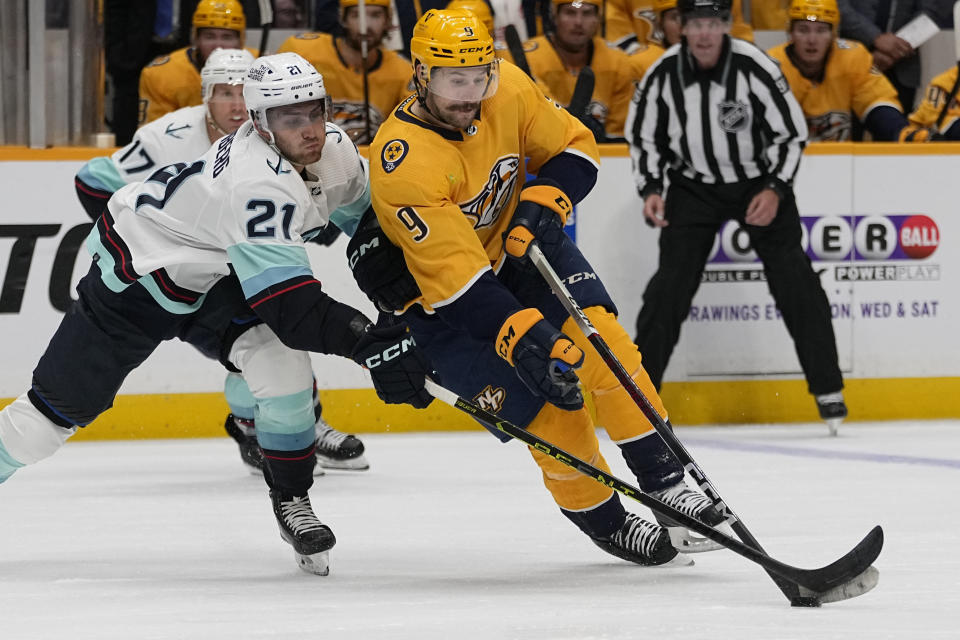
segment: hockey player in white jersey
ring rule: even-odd
[[[336,543],[333,533],[313,512],[308,494],[316,461],[310,351],[349,357],[369,369],[378,395],[386,402],[426,407],[432,399],[422,385],[430,367],[404,328],[375,328],[360,311],[330,298],[313,275],[303,242],[326,225],[331,211],[338,208],[358,214],[370,207],[368,183],[357,149],[343,131],[325,122],[326,98],[321,76],[296,53],[257,58],[245,79],[244,95],[252,120],[221,140],[196,161],[159,167],[145,182],[126,185],[114,195],[86,241],[94,262],[77,287],[78,299],[65,316],[34,371],[31,388],[0,412],[0,482],[20,468],[51,456],[75,431],[109,408],[124,378],[144,361],[162,341],[179,337],[244,377],[256,402],[256,433],[265,458],[264,474],[283,539],[293,546],[301,569],[326,576],[329,550]]]
[[[240,49],[217,49],[210,55],[200,73],[203,105],[186,107],[167,114],[141,127],[128,145],[107,156],[92,159],[81,168],[75,179],[76,192],[88,215],[96,222],[112,194],[128,183],[143,181],[160,167],[197,158],[205,153],[216,140],[237,130],[248,118],[243,96],[243,81],[254,58],[248,51]],[[256,439],[254,423],[254,400],[242,377],[234,373],[228,373],[225,385],[226,400],[231,410],[225,421],[225,430],[238,444],[242,461],[254,473],[263,473],[263,456]],[[369,468],[360,438],[334,430],[322,419],[322,408],[316,396],[316,455],[319,463],[314,470],[314,475],[323,475],[324,468],[361,471]],[[351,235],[356,222],[335,211],[331,221],[313,241],[325,245],[331,244],[344,226]]]

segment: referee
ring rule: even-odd
[[[647,285],[637,323],[636,343],[643,355],[643,365],[658,388],[700,280],[716,234],[725,220],[737,219],[763,263],[768,285],[792,338],[811,393],[832,432],[847,413],[828,300],[801,246],[801,226],[792,186],[808,133],[804,116],[777,64],[753,44],[729,37],[731,0],[679,0],[683,40],[666,51],[649,70],[634,94],[626,125],[638,190],[644,201],[643,214],[648,224],[660,228],[658,269]],[[665,177],[669,185],[664,196]]]

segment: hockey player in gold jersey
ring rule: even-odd
[[[406,322],[445,386],[603,469],[607,468],[577,382],[594,397],[598,420],[620,448],[643,488],[713,525],[721,518],[708,499],[685,485],[682,467],[627,395],[517,247],[508,256],[505,237],[534,237],[580,304],[663,416],[667,414],[641,365],[638,351],[616,319],[616,308],[590,265],[563,230],[564,219],[596,182],[599,151],[588,129],[542,93],[517,66],[495,59],[492,40],[483,24],[469,11],[428,11],[416,25],[411,43],[416,92],[385,121],[370,149],[371,191],[375,219],[364,218],[349,246],[350,261],[357,283],[381,309],[396,311],[380,322]],[[532,449],[546,486],[563,513],[607,553],[641,564],[690,563],[672,544],[670,532],[627,512],[611,489]],[[538,177],[524,183],[525,171]]]
[[[622,138],[624,124],[633,86],[633,70],[626,54],[615,47],[608,46],[598,33],[603,0],[551,0],[555,30],[552,35],[538,36],[527,41],[524,46],[527,61],[533,76],[548,88],[548,96],[565,106],[570,103],[580,69],[589,65],[595,76],[595,85],[592,98],[587,106],[586,115],[599,123],[607,138]]]
[[[655,0],[606,0],[605,17],[606,28],[605,39],[631,54],[648,43],[662,43],[663,39],[656,22],[661,10]],[[753,40],[753,30],[743,17],[742,0],[733,0],[731,36],[751,41]]]
[[[661,34],[660,44],[649,40],[645,43],[637,45],[629,56],[629,60],[633,69],[635,80],[639,82],[653,63],[662,55],[666,48],[680,42],[682,35],[682,26],[676,0],[653,0],[653,9],[655,16],[655,30]]]
[[[177,109],[202,104],[200,71],[211,53],[217,48],[232,49],[243,47],[246,20],[239,0],[201,0],[197,6],[192,18],[193,33],[191,46],[179,49],[170,54],[156,58],[141,71],[139,88],[140,100],[140,121],[143,125]],[[257,49],[248,49],[255,58],[258,54]]]
[[[876,141],[896,141],[900,131],[907,123],[893,86],[875,66],[868,50],[861,43],[836,38],[836,31],[840,18],[836,0],[792,0],[789,10],[790,23],[788,32],[790,40],[769,50],[768,54],[780,63],[781,68],[806,117],[810,141],[842,141],[851,139],[855,116]]]
[[[940,140],[960,141],[960,102],[958,102],[958,66],[953,66],[934,78],[925,90],[924,97],[917,109],[909,115],[909,125],[901,133],[901,141],[916,142]]]
[[[295,52],[311,62],[322,75],[333,105],[332,121],[346,131],[357,144],[369,143],[364,115],[364,82],[358,0],[341,0],[341,24],[345,35],[339,36],[323,33],[305,33],[290,37],[279,47],[278,52]],[[390,0],[365,0],[368,55],[367,64],[367,99],[369,103],[369,130],[372,137],[388,113],[409,94],[412,88],[409,62],[395,52],[380,46],[390,25]]]

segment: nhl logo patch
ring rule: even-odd
[[[748,105],[742,102],[736,101],[723,101],[718,104],[718,123],[721,129],[727,132],[734,133],[745,129],[749,125],[750,119],[750,109]]]
[[[383,147],[381,155],[381,160],[383,168],[389,174],[398,167],[405,157],[408,151],[408,144],[403,140],[399,139],[395,139],[390,141]]]

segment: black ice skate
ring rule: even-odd
[[[254,424],[252,420],[240,418],[231,413],[227,417],[225,423],[225,430],[238,444],[242,461],[252,475],[263,475],[263,454],[256,437]],[[313,476],[324,476],[324,469],[318,464],[314,467]]]
[[[319,415],[316,422],[316,457],[319,468],[338,470],[363,471],[369,469],[369,464],[364,455],[364,445],[357,437],[337,431],[325,422]]]
[[[306,572],[324,576],[329,575],[329,550],[336,544],[336,539],[331,529],[319,521],[312,509],[308,496],[288,496],[272,490],[270,492],[274,513],[280,529],[282,539],[293,547],[299,567]]]
[[[689,487],[683,480],[670,487],[649,494],[654,497],[688,516],[692,517],[729,535],[733,535],[732,529],[725,523],[722,515],[705,495]],[[694,535],[690,530],[669,518],[657,514],[657,521],[668,530],[673,546],[684,553],[694,553],[711,551],[723,548],[722,546],[708,539]]]
[[[687,566],[693,564],[693,560],[678,551],[672,544],[667,530],[632,513],[627,513],[625,523],[613,535],[605,539],[593,538],[594,544],[612,555],[645,566]]]
[[[825,421],[832,436],[836,436],[838,432],[838,428],[843,419],[847,417],[848,413],[846,405],[843,398],[842,392],[837,392],[815,396],[820,417]]]

